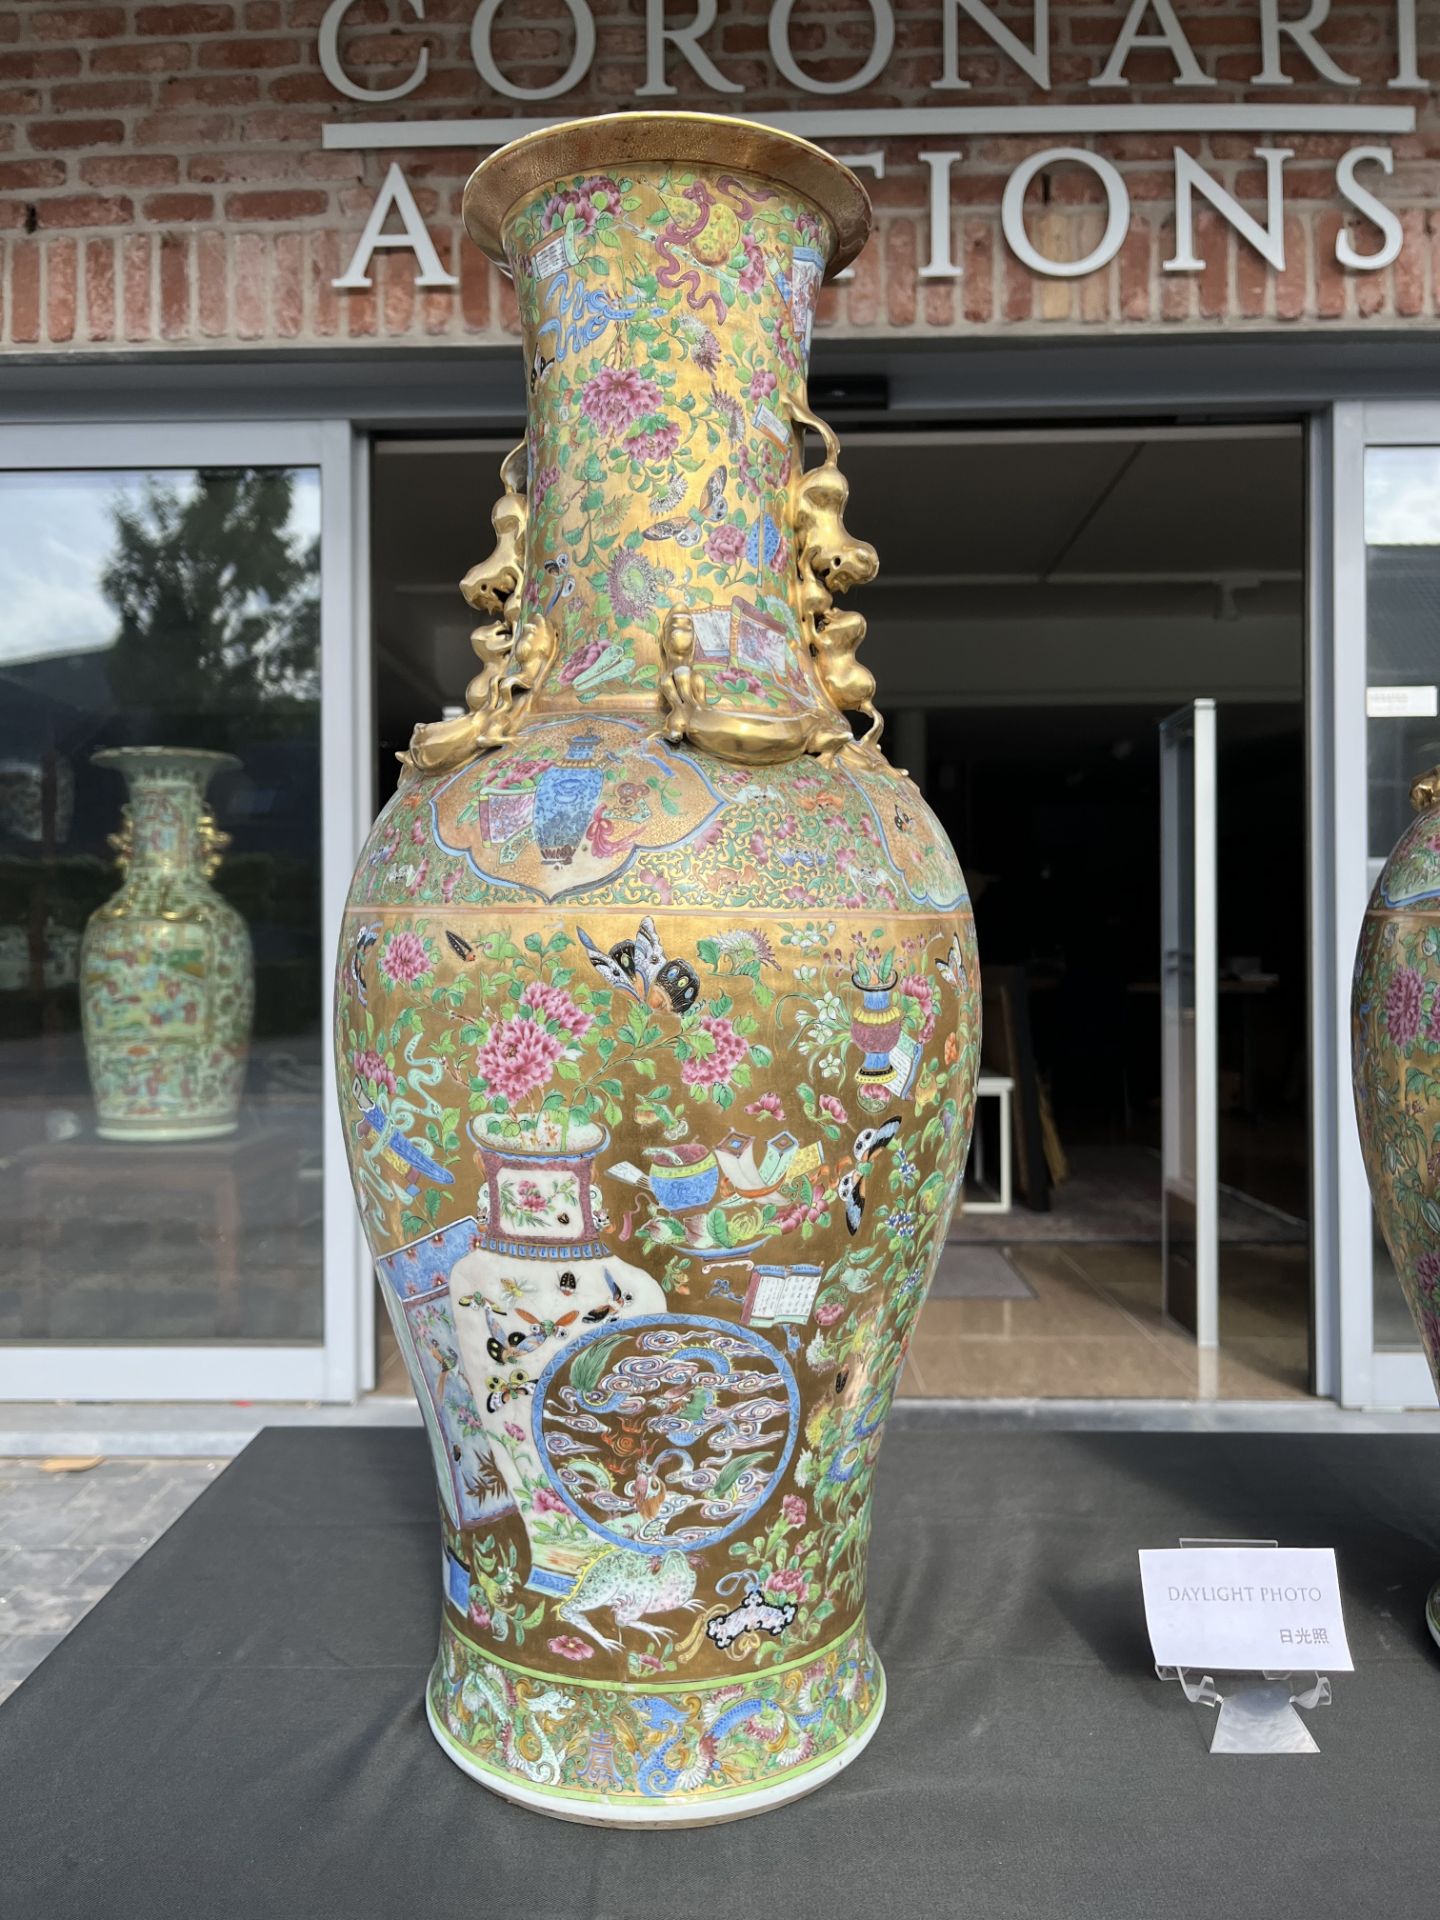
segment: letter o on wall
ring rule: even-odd
[[[857,72],[841,81],[822,81],[807,73],[798,65],[789,43],[790,20],[796,0],[773,0],[768,27],[769,46],[774,63],[784,79],[798,89],[817,94],[837,94],[855,91],[867,86],[883,71],[891,56],[895,38],[895,24],[891,0],[867,0],[875,29],[870,56]]]
[[[1117,254],[1129,230],[1130,201],[1122,176],[1110,162],[1094,152],[1078,148],[1054,148],[1027,157],[1010,176],[1003,193],[1001,207],[1002,232],[1013,253],[1031,271],[1049,277],[1082,277],[1106,265]],[[1103,183],[1108,203],[1107,223],[1102,239],[1090,254],[1075,261],[1055,261],[1037,252],[1027,233],[1024,220],[1024,204],[1027,191],[1037,172],[1064,161],[1089,167]]]
[[[594,19],[585,0],[564,0],[575,26],[575,50],[570,64],[555,82],[534,88],[521,87],[503,75],[496,64],[491,47],[493,22],[504,0],[482,0],[472,23],[471,44],[472,59],[482,78],[499,92],[516,99],[537,100],[554,97],[576,86],[588,71],[595,54],[596,34]]]

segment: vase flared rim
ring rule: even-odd
[[[124,771],[146,762],[157,762],[178,771],[189,769],[211,775],[223,769],[236,769],[243,764],[237,756],[221,751],[161,746],[126,746],[99,750],[91,755],[92,764]]]
[[[678,112],[612,113],[559,122],[517,138],[488,156],[472,173],[463,196],[464,223],[471,239],[497,264],[507,265],[502,233],[514,207],[535,192],[564,178],[640,161],[714,165],[792,188],[829,218],[836,240],[824,274],[828,281],[855,258],[871,232],[871,200],[856,175],[838,159],[802,137],[758,121],[725,115]]]

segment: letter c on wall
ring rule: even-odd
[[[385,102],[402,98],[415,90],[425,79],[428,69],[428,48],[422,48],[415,69],[407,80],[388,88],[367,89],[358,85],[345,74],[341,63],[338,46],[339,30],[352,0],[332,0],[322,19],[318,36],[318,56],[321,69],[332,86],[347,97],[364,102]],[[424,20],[424,0],[408,0],[416,16]]]
[[[1118,253],[1129,229],[1130,201],[1122,176],[1110,162],[1097,154],[1081,148],[1054,148],[1027,157],[1010,176],[1003,193],[1001,207],[1002,232],[1014,255],[1032,271],[1050,277],[1082,277],[1106,265]],[[1038,171],[1060,162],[1071,162],[1089,167],[1103,183],[1108,201],[1108,219],[1102,239],[1090,254],[1076,261],[1055,261],[1039,253],[1030,240],[1024,224],[1024,202],[1028,188]]]

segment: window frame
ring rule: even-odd
[[[338,926],[356,860],[373,816],[368,635],[366,446],[347,420],[242,421],[7,425],[0,433],[0,472],[132,470],[250,466],[316,469],[321,484],[321,885],[322,951]],[[350,1401],[373,1382],[369,1263],[350,1189],[342,1127],[334,1098],[330,968],[322,969],[320,1017],[325,1075],[323,1091],[323,1336],[319,1343],[144,1342],[93,1345],[64,1341],[0,1342],[0,1401]]]

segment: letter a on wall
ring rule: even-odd
[[[331,283],[338,289],[368,289],[372,284],[369,274],[369,264],[376,249],[409,248],[415,253],[420,270],[414,283],[421,287],[449,287],[459,285],[457,277],[444,268],[399,164],[392,162],[345,273]],[[387,233],[383,230],[392,211],[401,220],[401,231]]]

